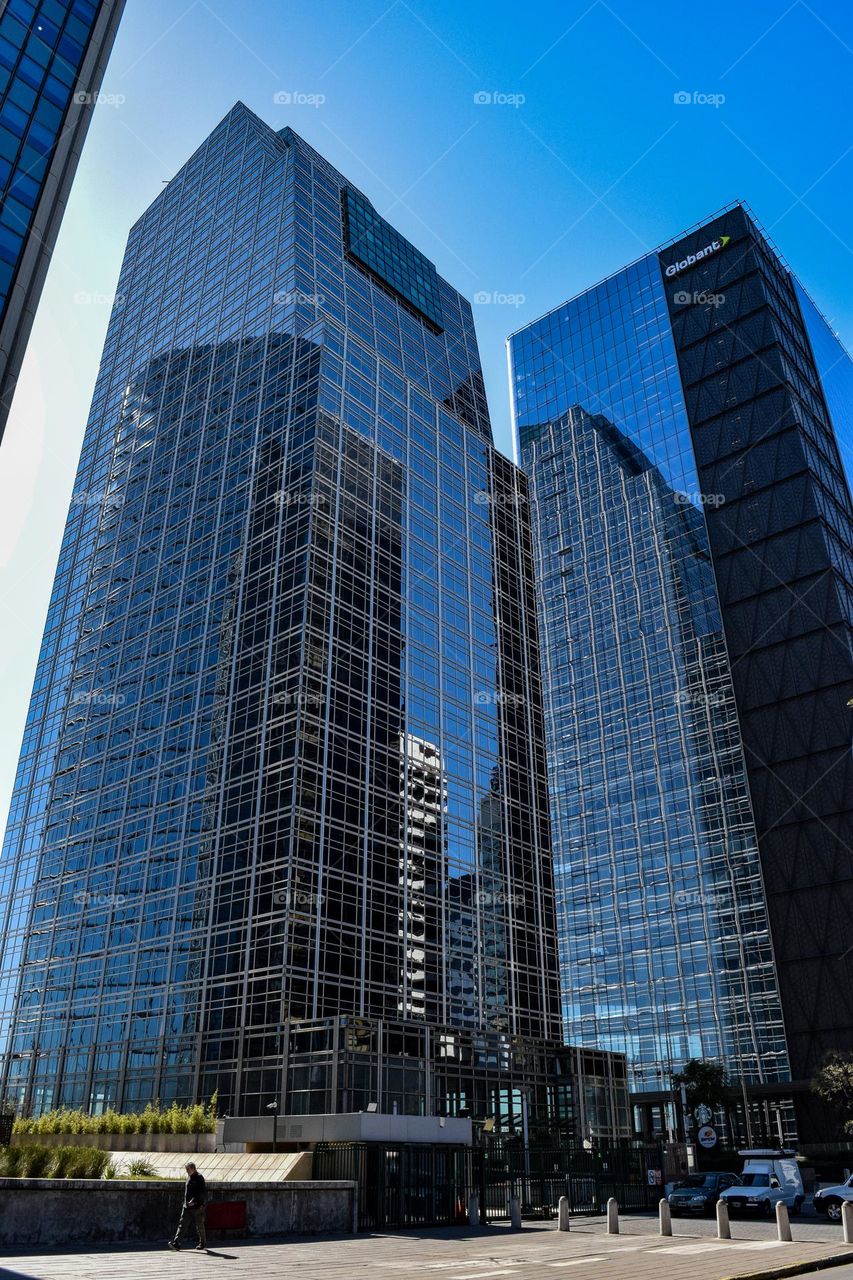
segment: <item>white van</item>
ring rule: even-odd
[[[760,1214],[769,1218],[775,1214],[775,1205],[781,1201],[794,1213],[798,1213],[806,1197],[799,1168],[793,1150],[743,1150],[738,1153],[744,1160],[742,1184],[723,1191],[720,1198],[734,1215],[739,1212]]]

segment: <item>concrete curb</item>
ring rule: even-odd
[[[778,1280],[785,1277],[801,1275],[845,1264],[853,1264],[853,1248],[848,1252],[810,1261],[786,1264],[776,1267],[754,1272],[742,1273],[727,1277],[722,1280]]]

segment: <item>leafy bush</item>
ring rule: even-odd
[[[67,1133],[80,1134],[189,1134],[214,1132],[217,1118],[217,1097],[215,1093],[207,1105],[198,1103],[182,1107],[174,1102],[166,1109],[161,1108],[159,1101],[150,1101],[140,1113],[118,1113],[111,1107],[98,1115],[91,1115],[82,1110],[60,1109],[46,1112],[37,1117],[15,1119],[14,1133],[24,1135],[59,1134]]]
[[[111,1153],[90,1147],[50,1147],[28,1144],[20,1146],[12,1146],[0,1150],[0,1176],[40,1178],[77,1178],[98,1179],[112,1175],[107,1172],[112,1168]]]
[[[156,1170],[152,1164],[147,1160],[143,1158],[139,1158],[129,1162],[123,1172],[129,1177],[156,1177]]]

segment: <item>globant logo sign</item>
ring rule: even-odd
[[[731,236],[725,235],[715,240],[705,247],[694,254],[688,254],[686,258],[670,264],[665,269],[666,277],[672,277],[692,266],[699,261],[725,248],[730,241]]]

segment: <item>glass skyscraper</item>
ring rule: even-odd
[[[34,317],[85,136],[124,5],[122,0],[2,0],[0,7],[0,438],[4,429]]]
[[[277,133],[238,103],[131,230],[92,406],[30,709],[2,867],[4,962],[0,991],[7,1094],[28,1110],[64,1103],[99,1108],[211,1095],[233,1114],[259,1114],[274,1097],[288,1113],[356,1111],[493,1115],[503,1130],[521,1123],[521,1111],[564,1128],[625,1127],[624,1059],[587,1054],[583,1089],[562,1040],[532,554],[524,475],[493,448],[470,306],[346,179],[288,128]]]
[[[691,1057],[722,1060],[736,1083],[750,1082],[752,1130],[777,1138],[768,1099],[791,1137],[815,1068],[829,1049],[853,1049],[853,906],[850,697],[853,692],[851,502],[842,454],[850,448],[853,365],[802,289],[740,205],[659,252],[653,252],[523,329],[509,340],[518,454],[529,477],[537,575],[566,1037],[627,1053],[635,1100],[668,1106],[672,1075]]]

